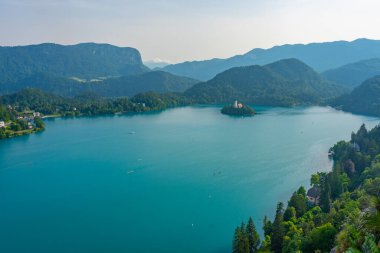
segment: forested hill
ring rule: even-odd
[[[219,74],[214,78],[206,82],[197,84],[185,92],[185,95],[199,103],[228,103],[236,99],[245,103],[252,103],[258,105],[279,105],[286,106],[302,104],[317,104],[327,99],[343,94],[345,89],[328,82],[311,68],[302,62],[296,59],[286,59],[268,65],[262,66],[255,65],[246,67],[236,67]]]
[[[11,82],[15,82],[37,73],[46,73],[56,75],[62,77],[71,77],[84,78],[88,79],[102,77],[135,74],[141,73],[150,70],[143,65],[139,51],[133,48],[127,47],[118,47],[107,44],[86,43],[67,46],[48,43],[43,44],[26,46],[6,47],[0,47],[0,85]]]
[[[380,76],[377,76],[366,81],[352,91],[350,94],[344,95],[332,101],[331,105],[342,110],[354,113],[376,116],[380,116]]]
[[[319,72],[322,72],[331,69],[337,68],[346,64],[372,58],[380,57],[380,40],[359,39],[351,42],[341,41],[305,44],[285,45],[278,46],[268,49],[254,49],[242,55],[238,55],[225,59],[214,59],[199,61],[186,62],[165,66],[162,70],[178,75],[190,77],[199,80],[206,81],[212,78],[217,74],[234,67],[257,65],[263,65],[286,58],[296,58],[304,62]]]
[[[104,96],[109,97],[127,96],[131,96],[135,95],[139,93],[152,91],[157,93],[176,92],[183,92],[199,82],[199,81],[190,78],[178,76],[166,72],[160,71],[152,71],[138,75],[122,76],[124,77],[114,78],[108,79],[101,82],[95,82],[90,84],[89,87],[92,90]]]
[[[348,64],[335,69],[329,70],[323,73],[322,73],[325,78],[334,82],[345,86],[352,89],[358,86],[366,80],[375,76],[380,75],[380,58],[375,58]]]
[[[161,93],[170,92],[182,92],[199,82],[189,78],[177,76],[172,74],[160,71],[150,71],[144,73],[104,79],[92,79],[90,80],[64,77],[48,73],[38,73],[29,76],[16,82],[0,85],[0,94],[10,94],[28,88],[37,88],[49,93],[63,96],[72,97],[87,91],[95,92],[104,97],[121,97],[126,96],[130,97],[142,92],[147,92],[149,91]]]
[[[296,252],[313,253],[317,252],[356,253],[362,252],[373,253],[380,253],[380,125],[368,132],[364,125],[357,132],[353,133],[350,142],[340,141],[329,150],[334,163],[333,170],[329,172],[323,172],[312,175],[311,182],[312,190],[307,192],[304,187],[300,187],[291,197],[286,205],[279,203],[273,221],[264,216],[264,237],[260,240],[252,219],[236,228],[233,240],[232,253],[274,252],[279,253],[287,253]]]

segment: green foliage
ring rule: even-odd
[[[264,235],[267,236],[271,235],[272,231],[272,227],[273,225],[271,221],[269,220],[267,216],[264,216],[263,225],[263,227]]]
[[[379,248],[376,244],[376,240],[374,236],[370,234],[369,234],[365,236],[365,241],[362,246],[362,249],[364,253],[380,253],[380,249]]]
[[[231,251],[238,253],[252,253],[257,251],[258,247],[260,244],[260,240],[259,235],[257,232],[252,218],[250,217],[246,226],[242,222],[241,226],[236,228],[235,230],[233,242],[233,250]]]
[[[252,253],[257,251],[258,247],[260,244],[260,238],[258,233],[257,232],[252,218],[250,217],[247,224],[246,229],[246,234],[248,238],[249,244],[249,252]]]
[[[10,109],[5,106],[0,104],[0,121],[3,121],[7,122],[13,120],[15,120],[16,116],[13,110]]]
[[[319,186],[319,174],[317,173],[318,174],[314,174],[311,176],[310,185],[315,187]]]
[[[235,253],[250,253],[249,245],[249,241],[247,235],[245,231],[245,226],[243,222],[241,225],[241,226],[236,228],[235,231],[233,243],[233,247],[232,252]]]
[[[41,130],[45,128],[45,124],[44,123],[41,119],[42,118],[36,117],[34,118],[34,122],[36,126],[36,128],[41,129]]]
[[[284,220],[284,216],[283,218],[284,212],[283,207],[283,203],[279,202],[277,206],[276,214],[275,217],[272,228],[271,245],[271,249],[276,253],[280,253],[282,250],[283,245],[283,241],[285,234],[285,230],[283,222]]]
[[[376,196],[380,196],[380,177],[379,177],[372,179],[373,178],[367,179],[365,180],[363,188],[368,194]]]
[[[289,221],[293,219],[296,219],[297,217],[296,209],[292,206],[288,206],[285,210],[284,215],[284,221]]]
[[[307,210],[307,201],[305,189],[302,187],[296,192],[294,192],[291,198],[288,203],[288,207],[294,207],[296,214],[297,217],[301,217]]]
[[[320,180],[322,180],[321,187],[320,205],[323,211],[327,213],[330,211],[331,199],[331,191],[330,187],[331,187],[328,180],[328,175],[326,175]]]
[[[329,223],[327,223],[323,225],[312,230],[302,242],[302,248],[303,252],[310,252],[312,253],[316,251],[316,250],[320,250],[322,252],[330,252],[334,244],[335,238],[335,236],[337,232],[333,225]]]

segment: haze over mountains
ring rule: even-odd
[[[178,75],[185,76],[204,81],[209,80],[219,73],[233,67],[255,65],[263,65],[283,59],[290,58],[297,58],[313,68],[317,71],[321,72],[342,66],[346,64],[368,59],[380,57],[380,40],[359,39],[351,42],[342,41],[319,43],[288,45],[276,46],[269,49],[254,49],[243,55],[238,55],[225,59],[213,59],[202,61],[185,62],[166,66],[162,70]]]
[[[319,104],[341,95],[369,78],[380,73],[380,41],[364,39],[360,39],[352,42],[341,41],[303,45],[286,45],[274,47],[267,50],[255,49],[244,55],[235,56],[228,59],[216,59],[199,62],[191,62],[165,66],[162,71],[153,71],[144,65],[137,49],[126,47],[118,47],[106,44],[85,43],[71,46],[65,46],[47,43],[39,45],[12,47],[0,47],[0,94],[12,93],[27,88],[37,88],[47,92],[63,96],[74,97],[86,92],[92,92],[104,97],[132,97],[139,93],[148,92],[166,93],[175,92],[182,93],[196,103],[228,103],[236,99],[249,103],[267,105],[280,105]],[[196,76],[204,78],[215,74],[217,75],[204,83],[185,76]],[[317,73],[326,69],[330,69],[322,73]]]

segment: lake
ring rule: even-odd
[[[121,116],[46,120],[46,132],[0,141],[0,252],[25,253],[97,252],[158,253],[226,253],[231,251],[232,236],[235,227],[252,216],[261,234],[262,218],[268,214],[272,220],[277,201],[286,201],[300,185],[309,186],[309,178],[313,172],[330,170],[332,165],[327,156],[328,149],[339,140],[348,140],[352,131],[357,130],[363,122],[370,128],[379,123],[378,119],[341,112],[327,107],[274,108],[268,107],[256,107],[259,114],[251,118],[237,118],[220,114],[219,107],[206,106],[170,109],[160,113]]]

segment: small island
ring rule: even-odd
[[[236,100],[232,105],[227,105],[225,106],[221,109],[221,113],[228,115],[237,116],[254,116],[256,113],[253,108],[250,107],[241,103]]]

